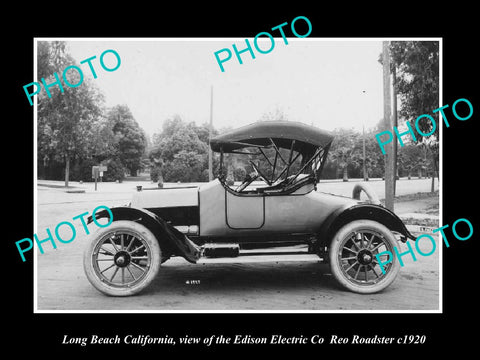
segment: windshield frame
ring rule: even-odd
[[[295,150],[296,140],[292,139],[287,158],[286,160],[280,151],[280,147],[275,142],[275,138],[265,138],[269,144],[255,144],[244,142],[231,142],[236,148],[225,152],[220,146],[220,160],[219,173],[217,177],[220,181],[225,182],[224,153],[235,154],[239,154],[253,156],[262,156],[270,166],[272,170],[270,178],[266,178],[261,174],[265,182],[268,186],[262,188],[263,192],[268,191],[269,188],[273,188],[278,189],[282,192],[287,192],[291,189],[296,187],[299,182],[308,182],[305,178],[309,179],[316,185],[320,179],[320,175],[325,163],[331,143],[329,143],[324,147],[319,146],[311,147],[310,152],[301,152]],[[293,164],[297,161],[300,156],[301,159],[300,169],[293,173],[290,173]],[[270,160],[265,151],[267,149],[273,149],[275,152],[274,158]],[[275,173],[283,163],[284,168],[276,176]],[[301,174],[306,174],[306,177],[300,177]],[[255,149],[252,151],[246,151],[249,149]]]

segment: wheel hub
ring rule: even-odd
[[[357,261],[362,265],[368,265],[372,263],[374,257],[373,256],[372,252],[366,249],[362,249],[358,254],[357,257]]]
[[[114,259],[115,265],[117,265],[119,267],[125,267],[129,265],[131,260],[131,258],[129,254],[125,251],[119,251],[114,255]]]

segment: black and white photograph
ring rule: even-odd
[[[264,35],[252,41],[241,39],[37,39],[37,89],[37,180],[36,303],[38,311],[254,311],[440,311],[440,251],[434,251],[440,234],[430,235],[415,248],[415,239],[439,227],[439,127],[430,118],[415,122],[415,115],[439,108],[441,39],[343,39],[275,38]],[[404,146],[390,147],[392,164],[383,152],[397,135]],[[384,93],[389,94],[389,112],[384,114]],[[390,72],[384,77],[384,59],[389,62]],[[58,65],[57,75],[48,75]]]
[[[370,23],[358,19],[342,29],[327,26],[323,13],[287,11],[266,16],[234,16],[188,23],[159,22],[153,31],[129,31],[118,25],[86,31],[37,29],[16,42],[26,55],[12,65],[16,115],[6,122],[6,133],[23,140],[7,167],[10,214],[18,217],[8,228],[8,256],[18,273],[9,277],[18,289],[13,296],[28,333],[42,333],[43,350],[107,352],[146,350],[158,355],[187,351],[256,351],[273,348],[298,353],[308,350],[368,351],[431,349],[447,344],[447,338],[470,342],[473,335],[458,325],[471,311],[477,226],[474,153],[477,95],[466,85],[476,83],[469,71],[474,54],[465,49],[470,33],[465,29],[405,27],[413,9],[403,10],[390,25],[386,18]]]

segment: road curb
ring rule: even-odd
[[[439,216],[430,214],[418,213],[405,213],[403,214],[399,214],[399,218],[404,222],[408,230],[412,233],[420,233],[418,234],[432,233],[432,231],[440,226],[439,221]]]

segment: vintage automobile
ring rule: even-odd
[[[84,253],[84,269],[91,284],[101,292],[114,296],[126,296],[138,293],[148,286],[160,271],[162,263],[175,256],[180,256],[192,263],[207,263],[211,261],[224,261],[235,262],[255,258],[261,261],[268,259],[296,261],[320,261],[328,263],[335,278],[345,288],[358,293],[374,293],[382,290],[392,283],[401,267],[396,257],[382,269],[376,255],[386,251],[393,253],[398,239],[404,242],[414,238],[395,214],[382,206],[375,195],[365,183],[357,183],[352,192],[352,198],[321,192],[319,177],[333,139],[330,133],[301,123],[281,121],[256,122],[220,135],[210,140],[211,149],[220,155],[220,170],[216,180],[197,186],[145,189],[135,192],[129,205],[111,208],[113,223],[98,231]],[[229,172],[224,165],[228,162],[230,167],[237,165],[252,170],[239,185],[227,181]],[[96,219],[110,216],[106,210],[96,214]],[[381,263],[387,263],[386,259],[380,256]],[[362,190],[366,194],[361,201]]]

